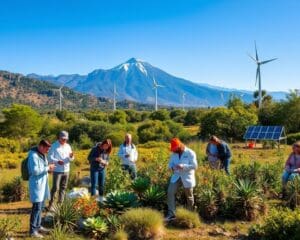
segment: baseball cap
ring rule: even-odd
[[[69,135],[67,131],[61,131],[59,134],[59,138],[68,140],[69,139]]]

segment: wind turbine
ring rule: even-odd
[[[155,91],[155,111],[159,110],[158,109],[158,88],[160,87],[164,87],[163,85],[159,85],[156,81],[154,77],[153,78],[153,88]]]
[[[116,109],[116,96],[118,96],[118,94],[116,88],[116,84],[114,83],[113,98],[113,111],[117,110]]]
[[[255,86],[258,83],[259,86],[258,87],[259,94],[258,98],[259,108],[261,108],[262,104],[262,88],[261,77],[261,73],[260,69],[261,65],[268,63],[277,59],[278,58],[269,59],[271,60],[260,61],[258,55],[256,44],[256,41],[255,44],[255,58],[248,54],[251,59],[257,64],[256,79]]]
[[[185,111],[185,103],[186,97],[186,93],[182,93],[182,110]]]
[[[62,108],[62,99],[64,98],[62,93],[62,89],[64,86],[64,84],[63,84],[57,89],[53,89],[53,90],[58,92],[59,94],[59,109],[61,112]]]

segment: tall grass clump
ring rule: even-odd
[[[176,209],[176,218],[172,223],[174,226],[185,229],[190,229],[199,227],[201,223],[200,220],[199,216],[197,212],[190,211],[182,207],[180,207]]]
[[[129,237],[129,239],[138,240],[144,240],[151,239],[153,240],[158,239],[162,236],[164,232],[163,217],[161,213],[155,210],[146,208],[135,208],[137,209],[132,209],[124,213],[120,218],[125,230]]]

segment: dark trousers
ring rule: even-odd
[[[105,185],[105,178],[106,172],[105,174],[105,169],[98,170],[91,169],[90,173],[91,179],[91,194],[92,196],[96,195],[96,187],[98,182],[98,186],[99,196],[103,196],[104,195]]]
[[[69,177],[69,172],[63,173],[58,172],[54,172],[53,175],[53,185],[51,191],[51,198],[49,204],[50,208],[51,207],[54,201],[56,194],[57,190],[59,192],[58,201],[58,203],[62,203],[64,199],[67,186]]]
[[[41,221],[42,209],[44,205],[44,203],[42,202],[36,202],[34,203],[33,203],[31,212],[30,221],[30,234],[32,234],[40,229],[41,225]]]
[[[230,165],[230,161],[231,161],[230,157],[228,158],[227,158],[221,161],[222,165],[221,164],[221,168],[224,168],[227,175],[230,175],[230,168],[229,170]]]
[[[122,165],[123,172],[124,171],[128,171],[128,172],[130,175],[132,180],[136,179],[137,177],[137,172],[136,165]]]

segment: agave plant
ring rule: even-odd
[[[238,179],[234,184],[234,203],[237,216],[243,219],[250,221],[256,219],[259,213],[263,211],[265,209],[265,205],[263,200],[260,196],[261,192],[255,183],[251,182],[247,179]]]
[[[215,219],[217,215],[218,211],[217,198],[215,193],[213,189],[205,188],[207,189],[203,189],[198,195],[197,193],[196,200],[195,205],[196,205],[198,209],[200,214],[204,219],[209,220]]]
[[[155,185],[153,186],[152,186],[145,191],[142,196],[142,203],[144,206],[153,207],[161,209],[165,199],[166,194],[164,190],[160,187],[156,185]]]
[[[98,217],[89,218],[84,221],[83,224],[85,226],[86,230],[92,237],[97,239],[101,238],[104,234],[108,232],[108,227],[106,222],[105,221],[105,220],[98,216]]]
[[[290,180],[287,186],[287,202],[290,208],[294,209],[295,208],[300,205],[300,177],[298,176],[296,176],[291,182]]]
[[[54,207],[53,211],[54,213],[54,222],[57,224],[59,224],[66,227],[69,231],[70,230],[77,226],[77,223],[80,217],[80,212],[78,211],[74,211],[75,207],[75,201],[71,199],[65,199],[65,201],[61,204],[55,204]]]
[[[134,191],[140,196],[141,196],[141,194],[145,192],[149,187],[150,186],[150,182],[149,178],[146,178],[140,177],[138,178],[132,182],[131,186]]]
[[[118,216],[111,214],[113,215],[110,215],[106,217],[106,221],[109,227],[110,232],[116,232],[120,230],[122,226],[122,225]]]
[[[110,208],[114,210],[119,213],[121,213],[128,209],[129,208],[138,206],[137,196],[133,193],[131,192],[119,191],[115,191],[107,195],[105,202],[105,205]]]

